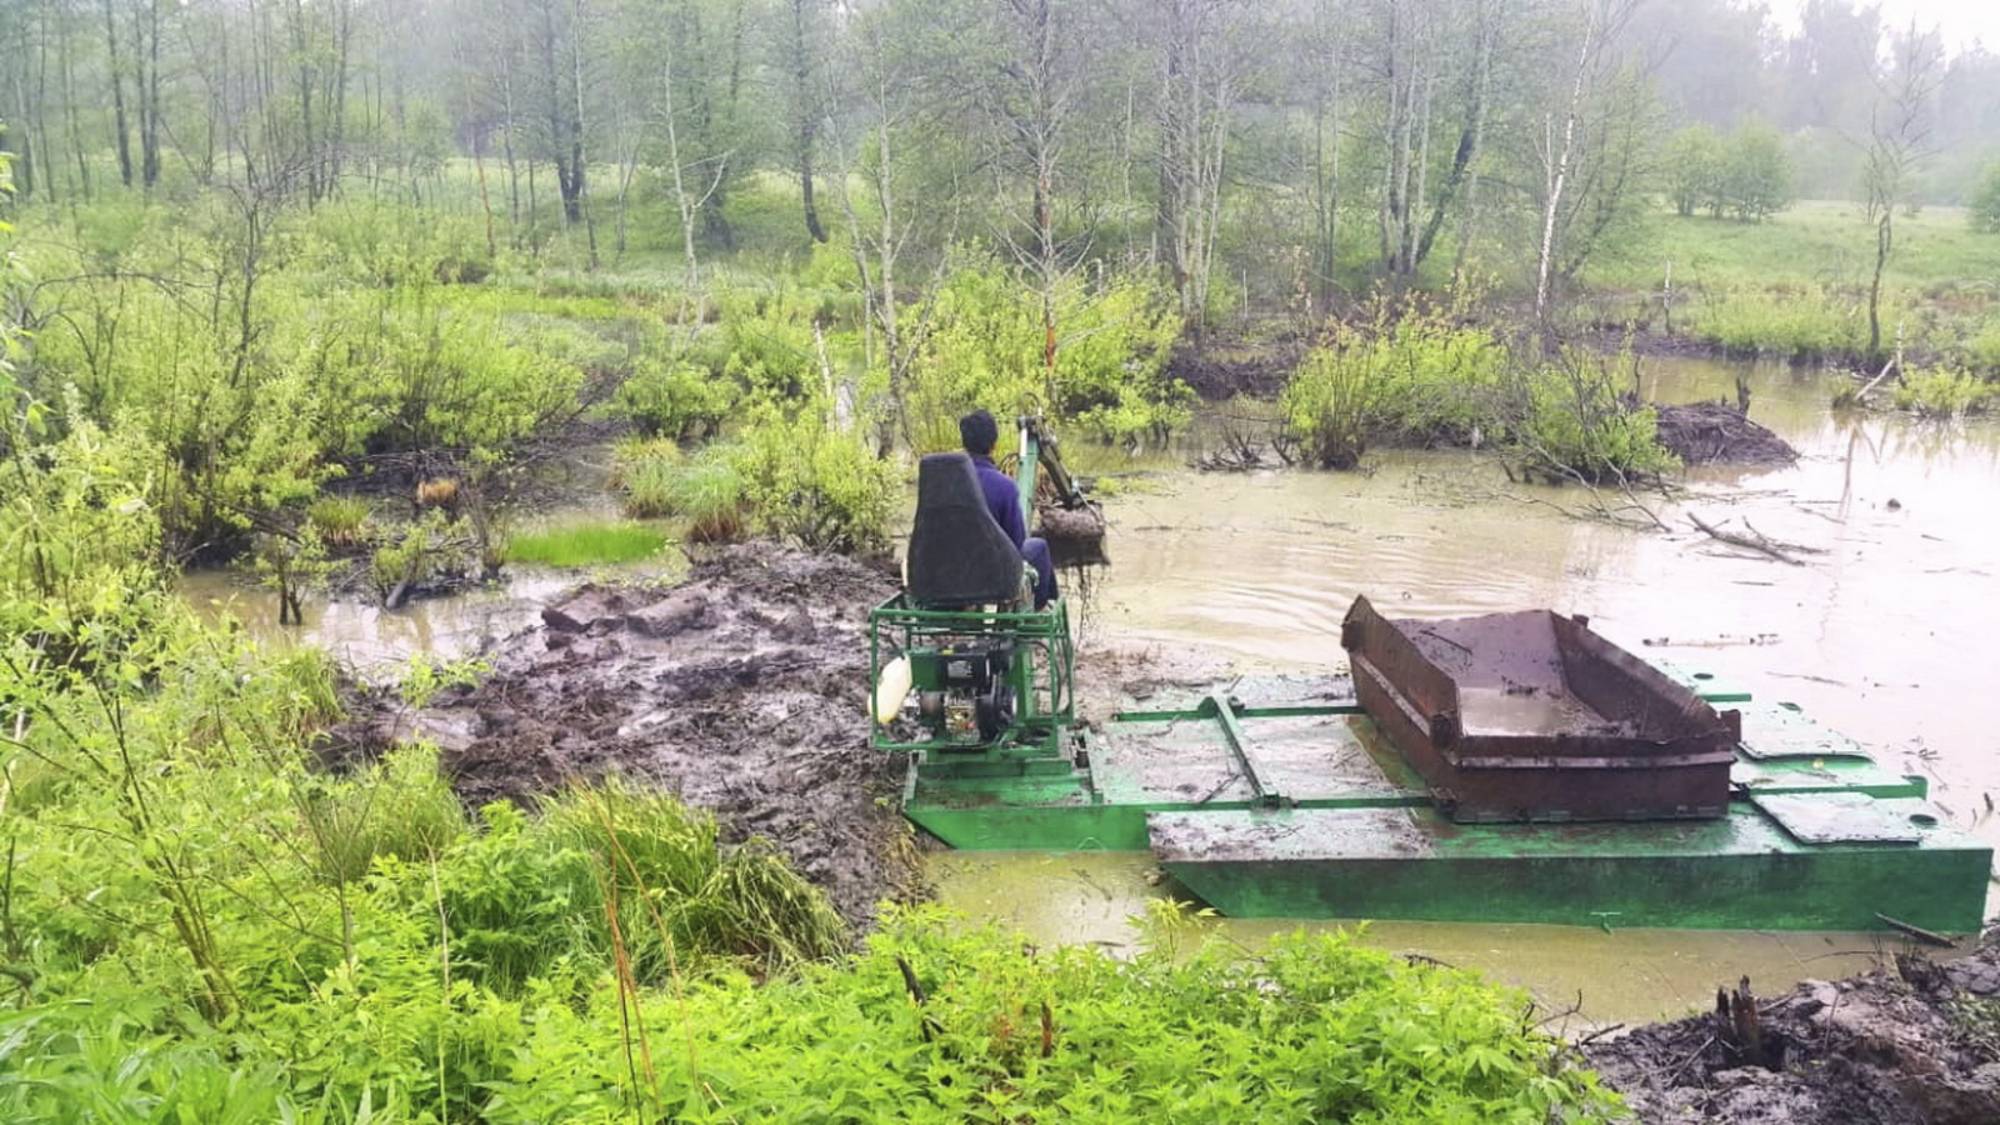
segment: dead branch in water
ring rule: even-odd
[[[1723,530],[1709,524],[1690,511],[1687,517],[1695,527],[1716,541],[1756,552],[1789,565],[1804,566],[1803,562],[1789,554],[1777,544],[1754,532],[1755,538]]]

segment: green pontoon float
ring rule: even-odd
[[[1188,893],[1230,916],[1550,923],[1619,927],[1977,932],[1982,922],[1992,849],[1945,822],[1922,777],[1897,774],[1785,702],[1760,701],[1701,672],[1656,668],[1592,633],[1587,621],[1538,611],[1442,621],[1387,620],[1358,598],[1339,637],[1351,675],[1243,678],[1222,689],[1151,701],[1089,730],[1075,719],[1073,644],[1063,601],[1035,611],[1022,598],[1021,560],[982,507],[970,464],[959,454],[924,459],[905,590],[870,614],[872,744],[911,757],[902,803],[908,819],[956,849],[1150,851]],[[1019,472],[1024,504],[1032,504],[1034,470],[1048,458],[1038,428],[1024,422]],[[1081,502],[1065,477],[1058,503]]]

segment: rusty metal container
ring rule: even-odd
[[[1431,789],[1440,809],[1459,822],[1620,820],[1719,817],[1727,811],[1730,770],[1741,735],[1740,713],[1716,710],[1650,665],[1591,632],[1585,619],[1540,610],[1433,621],[1385,618],[1364,598],[1357,598],[1343,622],[1342,642],[1350,657],[1358,702]]]

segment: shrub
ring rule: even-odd
[[[1416,312],[1395,319],[1384,309],[1368,330],[1339,329],[1332,343],[1309,354],[1289,383],[1281,399],[1289,430],[1302,441],[1311,459],[1324,468],[1353,468],[1370,437],[1407,442],[1465,443],[1482,427],[1493,428],[1491,416],[1507,361],[1506,352],[1488,331],[1456,325],[1444,312]]]
[[[1319,467],[1345,470],[1357,467],[1376,419],[1376,389],[1371,383],[1369,366],[1362,355],[1336,348],[1319,348],[1308,354],[1283,391],[1281,404],[1288,432],[1297,438],[1307,459]]]
[[[651,518],[680,517],[685,523],[687,539],[694,542],[730,542],[741,538],[746,530],[746,493],[744,475],[739,465],[740,451],[736,446],[714,446],[691,458],[670,441],[657,439],[622,443],[614,454],[614,479],[625,494],[624,505],[629,515]]]
[[[1985,411],[2000,393],[1996,385],[1962,371],[1940,367],[1916,372],[1903,378],[1896,388],[1894,402],[1897,408],[1912,411],[1927,418],[1948,419]]]
[[[641,361],[636,372],[621,385],[613,402],[614,412],[631,421],[643,435],[685,440],[713,436],[738,401],[742,391],[734,380],[691,362],[649,358]]]
[[[793,540],[810,549],[864,554],[886,547],[891,515],[903,478],[896,466],[878,456],[857,430],[838,428],[821,408],[808,406],[788,414],[769,406],[753,418],[741,443],[728,453],[731,465],[740,473],[747,501],[761,530],[776,537]]]
[[[1789,206],[1792,200],[1791,169],[1781,136],[1769,125],[1753,120],[1744,122],[1730,137],[1720,171],[1720,192],[1712,207],[1718,214],[1725,205],[1739,220],[1758,221]]]
[[[371,512],[366,501],[356,497],[324,496],[312,502],[307,511],[307,521],[327,546],[338,549],[351,548],[359,545],[365,538],[365,528]]]
[[[1665,165],[1669,198],[1677,213],[1683,216],[1692,216],[1697,209],[1720,197],[1725,146],[1722,139],[1709,125],[1695,124],[1684,128],[1674,134],[1667,149]]]
[[[685,461],[685,455],[677,441],[661,438],[622,440],[614,449],[609,483],[623,494],[623,506],[627,515],[639,518],[660,518],[672,514],[670,495],[673,471]]]
[[[1609,364],[1601,357],[1571,350],[1550,364],[1518,371],[1509,392],[1507,444],[1524,475],[1543,478],[1551,483],[1625,481],[1657,476],[1678,466],[1678,460],[1658,442],[1654,408],[1640,405],[1622,395]]]
[[[1040,294],[1007,270],[964,267],[950,276],[931,311],[931,325],[911,366],[903,396],[911,441],[918,452],[957,448],[956,418],[978,406],[1005,420],[1028,412],[1077,426],[1105,440],[1129,443],[1164,435],[1186,422],[1191,393],[1164,371],[1182,324],[1169,303],[1149,281],[1120,277],[1094,287],[1074,278],[1060,286],[1054,296],[1058,351],[1053,374],[1048,370]]]

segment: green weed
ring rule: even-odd
[[[664,531],[651,524],[629,521],[600,521],[573,524],[542,530],[514,534],[507,546],[508,562],[560,568],[569,568],[628,563],[656,556],[666,545],[668,538]]]
[[[1948,419],[1985,411],[1996,398],[2000,398],[2000,386],[1963,371],[1940,367],[1915,372],[1902,379],[1896,388],[1893,401],[1898,409],[1908,410],[1927,418]]]
[[[365,528],[371,512],[366,501],[355,497],[324,496],[312,502],[307,511],[307,521],[320,535],[328,547],[347,548],[359,545],[366,537]]]

